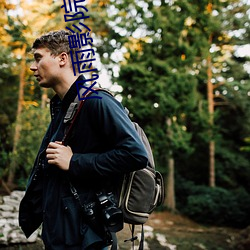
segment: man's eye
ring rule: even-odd
[[[35,59],[36,62],[40,61],[41,57],[40,56],[36,56]]]

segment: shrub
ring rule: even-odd
[[[26,185],[26,182],[33,165],[40,145],[43,137],[46,131],[49,121],[50,116],[49,113],[49,109],[42,109],[39,107],[28,106],[23,112],[22,115],[22,128],[21,132],[20,139],[17,146],[17,153],[16,160],[18,163],[18,168],[16,174],[16,181],[19,188],[24,189]]]
[[[219,187],[213,188],[202,186],[195,186],[192,182],[188,182],[181,185],[180,189],[177,188],[177,204],[179,211],[188,216],[194,220],[201,223],[213,225],[226,226],[230,226],[240,228],[247,227],[250,223],[250,217],[249,213],[250,209],[250,195],[244,189],[232,190],[230,191]],[[187,195],[184,199],[183,194]],[[179,197],[180,194],[180,201],[178,201]]]

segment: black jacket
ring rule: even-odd
[[[68,249],[85,249],[94,242],[100,241],[102,237],[91,229],[85,219],[81,219],[78,205],[70,191],[69,184],[69,180],[76,188],[80,194],[83,203],[88,204],[96,199],[95,193],[103,188],[109,187],[110,191],[116,192],[121,182],[123,174],[132,171],[143,168],[147,165],[147,154],[143,145],[139,137],[121,104],[110,95],[102,91],[98,92],[102,99],[95,98],[86,100],[75,123],[71,134],[68,141],[68,145],[72,148],[73,154],[68,171],[64,171],[53,165],[47,163],[45,151],[50,141],[61,141],[63,137],[65,126],[63,119],[70,104],[78,94],[75,82],[69,90],[62,101],[61,101],[57,95],[52,98],[51,103],[51,123],[42,142],[29,179],[25,195],[20,204],[19,221],[21,227],[28,238],[43,222],[43,229],[42,236],[47,249],[59,250]],[[79,77],[83,80],[82,76]],[[74,248],[78,246],[82,247]]]

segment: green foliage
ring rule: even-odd
[[[185,153],[185,157],[191,153],[194,149],[190,143],[193,135],[187,129],[187,123],[190,114],[196,107],[199,97],[196,91],[197,83],[196,78],[190,72],[190,66],[194,61],[197,51],[190,39],[186,39],[182,34],[185,27],[185,18],[189,15],[188,10],[191,5],[185,4],[181,6],[183,13],[168,4],[156,5],[150,1],[145,1],[149,4],[147,12],[141,10],[142,6],[138,6],[132,1],[128,7],[122,6],[125,10],[131,11],[132,6],[135,6],[138,16],[130,18],[131,25],[128,29],[128,34],[133,25],[139,28],[141,24],[137,24],[137,17],[140,16],[147,26],[145,32],[145,36],[140,39],[132,39],[127,43],[124,44],[128,51],[129,55],[126,59],[126,63],[121,66],[119,76],[116,80],[123,88],[123,103],[131,112],[132,119],[142,125],[150,140],[156,160],[156,166],[163,172],[167,173],[167,161],[173,151],[176,155]],[[124,11],[119,4],[115,6]],[[151,12],[152,18],[146,18]],[[125,16],[132,14],[128,12]]]
[[[0,91],[2,95],[1,94],[0,109],[0,126],[8,127],[7,126],[7,125],[15,120],[17,102],[15,101],[17,98],[18,79],[16,74],[14,74],[13,69],[15,65],[15,61],[12,54],[10,49],[0,45],[0,51],[1,49],[0,58]]]
[[[23,45],[23,44],[27,44],[27,41],[24,35],[23,36],[23,32],[29,28],[28,26],[23,23],[19,17],[17,17],[17,20],[15,20],[9,16],[8,17],[8,28],[6,29],[7,33],[11,36],[12,43],[10,44],[14,47],[12,48],[17,48]]]
[[[0,165],[0,178],[5,175],[6,166],[10,165],[9,164],[9,156],[8,152],[6,152],[2,150],[0,152],[0,160],[1,158]]]
[[[20,139],[17,146],[17,155],[11,157],[16,157],[16,162],[17,160],[19,166],[17,176],[19,183],[18,183],[20,188],[24,188],[26,183],[27,178],[33,165],[35,159],[42,139],[46,131],[50,118],[49,113],[49,109],[42,109],[38,107],[33,106],[29,106],[25,108],[22,114],[22,127]]]
[[[182,213],[188,216],[198,222],[211,225],[212,224],[217,224],[215,225],[243,228],[250,224],[250,197],[249,193],[242,188],[236,189],[231,191],[221,188],[211,188],[204,186],[193,185],[194,183],[179,179],[178,185],[176,186],[177,196],[180,198],[177,200],[178,206],[178,210]]]
[[[250,137],[248,137],[244,139],[244,142],[247,144],[243,146],[242,145],[241,150],[244,151],[250,152]]]
[[[0,45],[0,51],[1,49],[0,58],[0,90],[1,94],[0,107],[0,163],[0,178],[5,174],[5,170],[9,163],[9,154],[12,149],[12,137],[10,124],[14,122],[15,120],[17,104],[16,99],[17,101],[17,92],[18,80],[17,76],[13,72],[13,68],[15,64],[14,59],[11,54],[11,50]]]
[[[239,186],[243,186],[250,194],[250,185],[249,181],[250,177],[250,169],[249,164],[250,152],[240,152],[239,148],[235,148],[235,141],[226,139],[217,144],[216,155],[216,168],[217,182],[218,186],[221,186],[229,189],[236,188]],[[239,182],[240,179],[240,184]]]

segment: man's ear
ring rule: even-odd
[[[58,59],[59,57],[59,65],[62,66],[67,65],[65,64],[69,61],[69,57],[67,53],[66,52],[62,52],[59,56]]]

